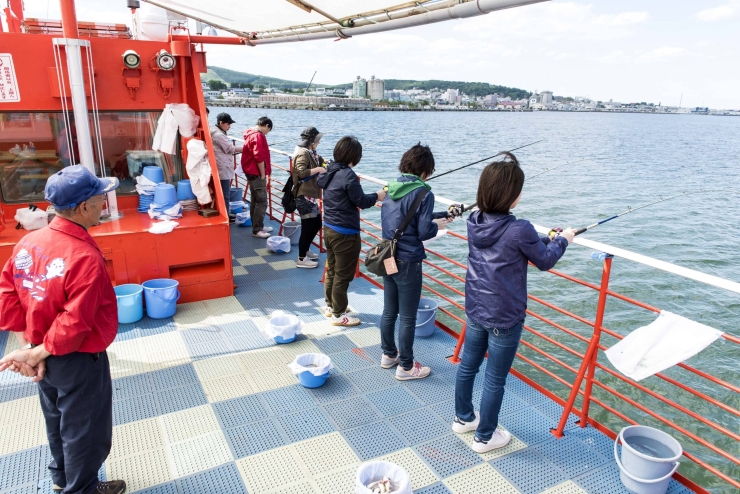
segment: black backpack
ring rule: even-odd
[[[296,198],[293,192],[293,186],[294,188],[292,173],[291,173],[283,189],[282,188],[283,195],[281,203],[286,213],[292,213],[297,210],[296,202]]]

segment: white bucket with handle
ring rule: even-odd
[[[672,437],[664,432],[651,427],[636,425],[623,428],[617,437],[614,444],[614,456],[620,471],[620,478],[625,487],[632,492],[638,494],[665,494],[671,478],[680,464],[677,460],[682,456],[683,452],[681,445]],[[622,444],[621,460],[619,455],[617,446],[621,440]]]

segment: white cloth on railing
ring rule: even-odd
[[[211,195],[208,189],[208,185],[211,177],[211,169],[208,157],[207,150],[203,141],[195,139],[190,139],[187,144],[188,156],[186,166],[187,171],[191,181],[191,188],[199,203],[203,205],[211,202]]]
[[[609,349],[605,353],[610,362],[623,374],[637,382],[686,360],[698,353],[720,337],[723,332],[672,313],[662,310],[657,319],[648,325],[637,329]]]
[[[164,109],[159,119],[153,140],[152,149],[157,150],[172,155],[176,153],[177,133],[179,128],[180,135],[184,137],[190,137],[194,135],[201,118],[185,103],[178,104],[167,104]]]

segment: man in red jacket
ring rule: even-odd
[[[68,494],[122,494],[126,488],[125,481],[98,482],[98,471],[110,452],[112,440],[112,387],[109,363],[106,350],[117,334],[117,301],[102,253],[87,229],[99,223],[105,195],[119,186],[117,178],[98,178],[81,165],[67,167],[48,178],[44,197],[55,207],[57,215],[49,226],[30,233],[20,240],[0,275],[0,329],[20,333],[28,344],[24,348],[12,352],[0,360],[0,372],[8,369],[33,378],[38,384],[41,406],[45,420],[52,461],[48,466],[54,484],[53,491]]]
[[[251,196],[250,214],[252,222],[253,236],[260,238],[268,238],[273,228],[264,226],[264,219],[267,208],[268,193],[267,189],[267,178],[271,173],[270,151],[267,143],[266,136],[272,129],[273,125],[271,120],[265,116],[258,119],[256,128],[247,129],[243,135],[244,143],[241,160],[242,169],[247,177]]]

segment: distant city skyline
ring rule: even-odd
[[[655,0],[649,3],[636,0],[594,0],[590,2],[570,1],[553,1],[494,13],[477,18],[443,23],[400,31],[355,37],[338,42],[323,41],[255,47],[207,46],[209,64],[287,79],[309,79],[315,70],[322,84],[339,84],[351,81],[360,73],[387,79],[434,79],[476,81],[534,90],[551,90],[556,95],[589,97],[594,100],[631,102],[644,101],[677,106],[683,94],[683,107],[740,108],[740,28],[740,0]],[[78,18],[130,24],[130,14],[125,7],[91,0],[77,0]],[[25,0],[28,17],[59,17],[58,3]]]

